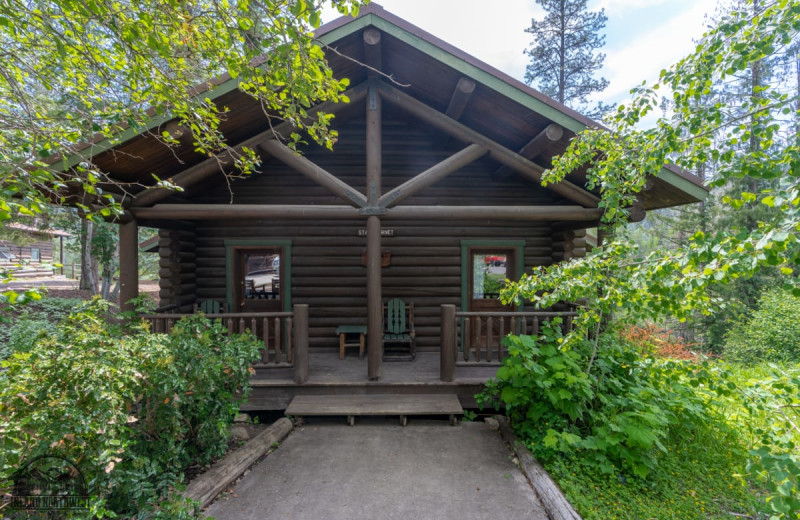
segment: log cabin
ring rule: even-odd
[[[26,272],[33,274],[52,274],[53,269],[47,265],[55,261],[54,252],[54,239],[59,238],[60,258],[63,258],[63,239],[72,236],[68,233],[60,230],[51,229],[15,222],[5,224],[11,236],[0,240],[0,266],[6,265],[18,271],[17,276],[22,275]],[[23,264],[26,269],[21,269],[15,264]]]
[[[526,269],[583,256],[587,250],[587,229],[596,227],[602,214],[597,193],[585,187],[585,177],[578,171],[560,184],[541,186],[541,174],[579,131],[598,124],[372,3],[355,18],[339,18],[316,31],[335,76],[350,78],[349,104],[321,104],[312,110],[336,114],[332,125],[340,134],[333,151],[309,144],[295,154],[277,137],[288,128],[272,131],[258,103],[237,89],[235,80],[222,78],[207,95],[229,110],[221,129],[230,144],[258,150],[261,171],[228,184],[223,174],[224,161],[195,154],[190,143],[170,148],[146,133],[129,133],[117,144],[95,143],[93,160],[115,180],[144,185],[133,197],[120,224],[122,303],[137,296],[137,227],[159,228],[160,284],[159,313],[148,316],[156,332],[167,330],[182,314],[201,308],[222,320],[232,332],[248,329],[264,340],[263,358],[256,364],[247,410],[285,409],[294,396],[333,394],[455,394],[466,407],[506,354],[500,340],[508,332],[535,333],[541,321],[560,313],[568,324],[569,308],[543,312],[502,305],[496,294],[506,279],[517,279]],[[647,211],[702,201],[708,192],[699,179],[677,168],[666,167],[647,184],[630,216],[641,221]],[[153,174],[183,187],[181,193],[154,186]],[[157,134],[171,123],[164,118],[151,124]]]

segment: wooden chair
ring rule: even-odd
[[[384,324],[383,333],[384,361],[412,361],[415,357],[416,335],[414,327],[414,303],[407,304],[402,300],[395,298],[385,303],[383,307]]]
[[[227,312],[227,306],[225,302],[221,303],[216,300],[204,300],[198,303],[195,303],[194,308],[194,312],[202,311],[205,314],[218,314]]]

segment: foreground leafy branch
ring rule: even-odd
[[[301,0],[206,0],[188,3],[177,0],[149,0],[138,2],[102,0],[61,2],[1,0],[0,13],[0,221],[17,214],[30,215],[41,212],[47,202],[63,202],[68,192],[87,213],[93,200],[105,204],[104,217],[119,209],[114,199],[102,191],[99,184],[111,181],[90,160],[94,145],[84,146],[107,138],[114,144],[125,129],[148,130],[148,120],[175,118],[191,133],[196,151],[211,157],[232,156],[237,173],[250,173],[258,160],[252,150],[235,153],[218,129],[225,112],[209,99],[217,83],[209,80],[224,74],[238,82],[238,88],[254,97],[269,118],[288,121],[320,143],[330,147],[337,137],[328,127],[329,118],[322,113],[311,118],[306,110],[319,101],[340,100],[347,81],[334,79],[320,48],[314,43],[312,29],[320,25],[320,2]],[[360,0],[329,0],[342,14],[357,13]],[[176,137],[166,132],[154,135],[168,146],[177,143]],[[296,142],[300,135],[282,136]]]

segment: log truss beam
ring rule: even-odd
[[[442,161],[393,189],[379,198],[378,205],[382,208],[390,208],[407,198],[460,169],[488,153],[485,147],[476,144],[472,144],[462,150]]]
[[[187,189],[233,165],[234,160],[230,152],[209,158],[181,172],[168,180],[180,188]],[[235,153],[241,153],[244,148],[254,149],[264,142],[276,139],[276,136],[287,135],[296,128],[287,121],[260,133],[233,147]],[[132,206],[137,207],[150,206],[176,193],[174,189],[155,187],[150,187],[137,194],[133,199]],[[308,110],[308,116],[312,117],[319,112],[334,114],[346,107],[349,103],[341,103],[325,102]],[[361,102],[366,96],[368,84],[364,83],[350,89],[344,93],[349,99],[351,103]]]
[[[271,138],[260,144],[258,148],[263,150],[293,169],[329,190],[357,208],[367,207],[367,198],[357,190],[306,158],[298,154],[282,143]]]
[[[384,100],[405,110],[410,114],[464,142],[480,145],[488,149],[492,158],[507,166],[523,176],[541,184],[543,168],[535,163],[502,145],[477,132],[405,93],[387,84],[379,83],[378,90]],[[567,180],[556,184],[551,184],[545,187],[574,202],[588,208],[597,208],[600,198]]]

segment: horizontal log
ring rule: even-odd
[[[413,218],[418,219],[443,218],[469,218],[528,221],[600,219],[604,210],[598,208],[585,208],[577,206],[400,206],[389,211],[386,220],[394,218]]]
[[[286,418],[280,418],[256,437],[245,444],[242,448],[235,450],[223,459],[217,462],[207,471],[192,481],[183,493],[184,496],[200,503],[200,507],[206,507],[213,501],[215,497],[266,453],[280,443],[289,434],[293,427],[291,421]]]
[[[159,278],[170,278],[177,277],[181,280],[195,279],[194,264],[178,264],[176,263],[169,267],[160,268],[158,272]]]
[[[195,249],[196,245],[194,241],[178,240],[174,240],[171,238],[160,238],[158,242],[159,248],[163,248],[176,249],[182,251],[192,251]]]
[[[270,218],[315,218],[350,219],[358,217],[358,209],[342,206],[262,205],[239,204],[235,205],[209,204],[160,204],[150,208],[132,209],[136,218],[216,220],[244,220]],[[601,208],[583,208],[579,206],[404,206],[389,209],[383,220],[398,219],[483,219],[529,221],[562,220],[599,220],[603,212]]]

